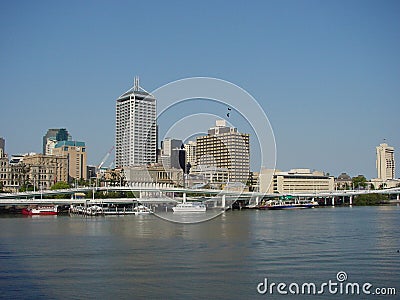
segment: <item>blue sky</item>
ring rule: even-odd
[[[131,86],[135,75],[140,75],[142,87],[150,91],[175,80],[196,76],[206,76],[224,79],[244,88],[259,102],[272,124],[277,144],[277,165],[278,169],[305,168],[321,170],[337,176],[343,171],[353,175],[363,174],[370,178],[375,176],[375,146],[385,140],[397,150],[396,158],[400,150],[399,120],[400,102],[400,1],[394,1],[113,1],[1,1],[0,6],[0,135],[6,139],[6,151],[10,154],[41,151],[42,137],[49,128],[66,127],[76,140],[87,142],[89,163],[98,164],[114,143],[115,113],[115,99]]]

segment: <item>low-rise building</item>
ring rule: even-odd
[[[18,174],[16,174],[15,169],[9,162],[9,159],[7,155],[3,153],[0,157],[0,190],[1,190],[5,192],[15,192],[19,190],[20,182],[19,178],[20,179]]]
[[[183,173],[181,169],[171,168],[166,168],[162,165],[158,164],[153,164],[155,165],[139,166],[125,167],[123,171],[124,173],[124,177],[128,185],[133,185],[139,183],[154,185],[177,186],[183,186]]]
[[[332,191],[334,190],[334,177],[326,175],[322,172],[316,171],[311,172],[311,169],[293,169],[287,172],[284,172],[276,170],[263,169],[260,173],[260,192],[267,193],[280,193],[284,194],[301,193],[312,193]]]
[[[334,183],[336,191],[337,190],[348,190],[352,189],[352,179],[349,175],[345,173],[341,173],[337,178],[336,177]]]
[[[67,181],[68,177],[67,168],[67,156],[60,156],[37,154],[31,153],[29,154],[13,156],[13,160],[9,161],[7,155],[3,155],[0,159],[0,181],[3,191],[8,192],[16,192],[23,188],[38,190],[41,189],[48,189],[55,183],[59,181]]]
[[[391,188],[400,187],[400,179],[385,179],[385,180],[378,178],[373,178],[375,179],[371,179],[370,183],[372,184],[375,189],[382,189]]]
[[[68,168],[67,170],[68,162],[66,155],[61,156],[51,155],[35,154],[25,156],[20,164],[18,164],[21,168],[25,166],[26,169],[27,179],[30,185],[33,185],[35,189],[48,189],[54,184],[59,181],[68,182]],[[22,175],[24,175],[22,168],[21,170]]]
[[[191,170],[191,174],[203,177],[204,182],[205,184],[209,184],[212,186],[217,186],[221,187],[225,185],[229,182],[229,178],[230,174],[228,168],[221,168],[213,166],[201,165],[196,165],[198,166],[192,169]]]

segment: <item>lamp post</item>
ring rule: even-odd
[[[36,173],[36,169],[34,169],[33,172],[33,180],[34,178],[33,190],[34,194],[36,191],[36,175],[37,177]]]
[[[92,171],[93,170],[89,169],[89,186],[92,186]]]

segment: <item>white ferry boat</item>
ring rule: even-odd
[[[183,202],[185,203],[181,203],[176,206],[172,208],[174,212],[179,212],[179,213],[183,212],[183,213],[187,212],[191,213],[198,212],[206,212],[206,207],[203,203],[197,202]]]
[[[143,205],[140,205],[138,206],[133,209],[133,213],[136,215],[144,215],[151,214],[152,212],[149,208]]]
[[[291,200],[270,200],[263,204],[258,207],[260,209],[279,210],[294,209],[298,209],[313,208],[317,206],[318,206],[318,202],[314,201],[302,200],[302,201],[295,199]]]

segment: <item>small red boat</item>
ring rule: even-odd
[[[58,213],[58,205],[39,205],[35,206],[31,206],[27,208],[22,209],[22,214],[31,216],[34,215],[57,215]]]

